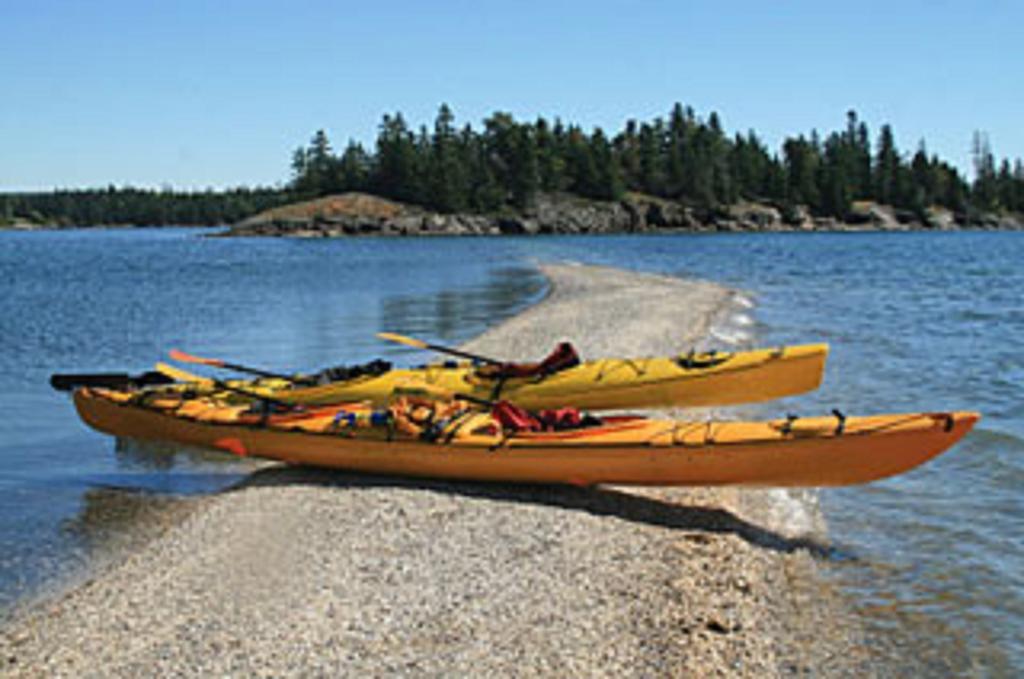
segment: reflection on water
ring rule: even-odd
[[[195,505],[195,499],[128,488],[94,487],[83,492],[81,507],[77,514],[63,522],[61,527],[64,534],[73,540],[80,549],[94,559],[114,556],[123,550],[138,547],[176,524],[189,513]]]
[[[114,444],[114,452],[117,468],[123,470],[165,472],[176,468],[193,469],[204,467],[217,467],[226,471],[233,467],[237,467],[239,473],[245,473],[253,468],[253,463],[222,452],[158,441],[147,441],[125,438],[116,438]]]
[[[76,553],[85,554],[94,564],[145,543],[185,516],[195,504],[187,497],[228,489],[259,469],[276,465],[270,462],[238,458],[221,452],[163,442],[118,438],[113,443],[114,461],[117,471],[91,476],[76,514],[61,523],[61,533]],[[489,324],[508,317],[540,297],[546,289],[546,280],[535,269],[504,267],[489,272],[483,283],[456,290],[442,290],[424,294],[387,296],[381,299],[382,318],[399,320],[382,328],[420,337],[437,338],[456,344],[481,331]],[[313,326],[323,330],[321,313]]]
[[[538,300],[547,288],[546,280],[535,268],[517,267],[503,267],[489,271],[483,283],[466,289],[448,290],[423,294],[402,294],[384,297],[381,301],[381,330],[417,337],[431,337],[453,345],[466,341],[486,327],[501,319],[507,318],[523,307],[525,303]]]
[[[851,413],[962,408],[982,410],[981,426],[951,453],[899,479],[820,494],[839,553],[851,556],[830,569],[862,604],[883,672],[906,676],[961,674],[1020,675],[1024,668],[1024,542],[1019,527],[1024,505],[1024,370],[1019,338],[1024,335],[1024,233],[890,234],[755,234],[680,236],[308,241],[201,239],[173,230],[0,234],[0,338],[9,350],[0,353],[0,608],[74,557],[76,547],[93,542],[88,529],[60,529],[79,513],[141,518],[146,512],[89,509],[82,495],[96,487],[136,488],[177,495],[213,487],[226,459],[208,460],[201,453],[112,451],[109,439],[82,428],[66,398],[45,386],[50,372],[80,370],[145,370],[171,346],[291,372],[390,355],[418,363],[433,357],[376,341],[374,332],[389,330],[453,345],[471,337],[544,294],[544,282],[525,262],[571,260],[665,273],[682,271],[754,292],[757,306],[725,333],[734,339],[754,333],[767,344],[830,341],[833,348],[824,384],[818,393],[765,405],[758,415],[828,412],[834,406]],[[118,518],[118,530],[146,519]]]
[[[91,231],[0,234],[0,340],[17,350],[0,353],[0,482],[0,617],[19,598],[32,595],[43,582],[74,577],[84,563],[136,545],[197,496],[225,489],[266,464],[206,450],[127,440],[114,441],[81,425],[67,395],[50,390],[47,379],[52,372],[144,371],[173,347],[284,372],[315,370],[392,354],[418,364],[436,357],[378,341],[373,334],[390,329],[431,340],[458,343],[513,314],[542,295],[546,284],[538,272],[481,240],[287,242],[206,240],[185,229]],[[209,367],[195,371],[220,376],[227,374]]]

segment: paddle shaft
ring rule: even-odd
[[[50,384],[53,389],[60,391],[71,391],[78,387],[99,387],[121,389],[128,387],[138,387],[154,385],[170,384],[174,380],[158,372],[149,371],[138,375],[132,375],[125,373],[95,373],[53,374],[50,378]]]
[[[226,369],[272,379],[279,379],[287,381],[295,381],[295,377],[260,369],[227,362],[221,362],[218,367]]]
[[[196,356],[174,349],[170,350],[170,356],[173,360],[204,365],[255,375],[261,377],[291,381],[296,381],[294,377],[274,372],[212,358],[208,358]]]
[[[216,387],[224,390],[234,392],[246,396],[255,400],[291,410],[295,410],[301,407],[301,405],[287,402],[254,392],[229,385],[218,380],[212,380]]]
[[[495,365],[502,365],[502,361],[490,358],[448,347],[426,343],[425,347],[429,349],[437,352],[468,359],[473,361],[477,361]]]
[[[417,348],[430,350],[474,361],[486,363],[494,365],[503,365],[502,361],[446,346],[429,343],[424,341],[394,333],[388,332],[381,332],[376,335],[382,339],[393,342],[403,344]]]
[[[156,368],[159,373],[180,382],[200,384],[205,384],[217,389],[240,394],[256,400],[290,409],[296,409],[300,405],[280,400],[263,394],[239,387],[234,386],[217,379],[193,374],[175,367],[162,363],[157,363]]]

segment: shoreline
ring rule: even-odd
[[[307,228],[288,229],[276,227],[260,232],[253,230],[233,231],[233,226],[228,224],[215,226],[174,224],[154,225],[112,225],[108,224],[67,226],[60,225],[0,226],[0,233],[44,233],[78,231],[115,231],[157,229],[170,229],[221,230],[223,231],[204,235],[211,238],[283,238],[306,239],[335,238],[443,238],[558,237],[570,236],[591,237],[738,234],[829,234],[1002,233],[1024,231],[1024,224],[1004,224],[996,226],[958,226],[947,228],[934,228],[918,225],[889,228],[844,222],[837,222],[823,227],[805,227],[789,225],[766,228],[705,225],[689,228],[656,227],[640,231],[618,230],[570,231],[541,231],[530,233],[516,230],[476,232],[459,230],[445,231],[422,230],[402,232],[375,232],[328,228],[319,225]]]
[[[919,214],[869,200],[854,201],[844,216],[816,216],[803,204],[788,209],[770,202],[744,200],[708,209],[633,192],[615,201],[596,200],[565,193],[540,193],[533,203],[523,208],[480,213],[470,212],[443,213],[361,192],[351,192],[281,205],[250,216],[238,222],[204,227],[224,229],[213,237],[288,237],[293,238],[491,236],[662,234],[709,233],[799,233],[1005,231],[1024,230],[1024,214],[1012,212],[956,212],[935,205]],[[0,226],[0,231],[60,230],[102,228],[201,228],[196,225],[119,223],[72,226],[60,223],[40,224],[24,221]]]
[[[0,667],[6,675],[83,674],[101,667],[104,674],[346,673],[472,673],[587,675],[690,675],[771,676],[809,671],[862,671],[863,639],[839,595],[816,575],[816,558],[827,551],[805,525],[768,515],[777,502],[770,492],[729,489],[579,489],[403,480],[269,466],[251,475],[236,488],[201,500],[161,535],[67,591],[19,613],[0,630]],[[519,359],[544,355],[558,340],[571,335],[583,356],[670,353],[703,341],[737,293],[714,284],[591,266],[541,266],[551,285],[544,299],[463,346]]]
[[[350,192],[279,206],[248,217],[230,228],[223,236],[319,237],[384,236],[599,234],[752,232],[937,231],[972,229],[1024,229],[1024,215],[988,213],[972,215],[934,206],[919,215],[871,201],[855,201],[843,216],[814,216],[807,206],[784,207],[766,202],[741,201],[711,209],[699,209],[691,205],[637,193],[627,194],[618,200],[596,200],[559,192],[538,194],[532,204],[517,210],[505,210],[492,213],[440,213],[370,194]]]

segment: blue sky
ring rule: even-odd
[[[372,143],[382,113],[401,110],[411,122],[431,124],[440,102],[450,103],[459,122],[475,124],[495,110],[511,111],[517,118],[555,117],[615,132],[628,117],[644,120],[666,114],[675,100],[693,106],[701,116],[717,110],[728,132],[756,129],[774,150],[786,135],[842,127],[847,109],[856,109],[875,137],[882,122],[892,123],[901,150],[912,151],[923,136],[932,151],[968,170],[972,131],[986,130],[997,157],[1024,158],[1024,3],[1007,1],[761,2],[433,2],[192,2],[6,0],[0,18],[0,191],[116,185],[192,188],[279,184],[287,181],[290,152],[323,127],[338,148],[350,137]]]

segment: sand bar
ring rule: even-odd
[[[706,489],[588,489],[416,481],[272,467],[258,471],[236,489],[203,499],[155,538],[68,591],[43,600],[0,629],[0,673],[9,676],[383,676],[779,676],[797,673],[864,675],[860,635],[838,596],[817,577],[821,543],[784,519],[772,494]],[[553,287],[545,300],[467,344],[468,349],[509,357],[535,358],[570,336],[584,356],[664,354],[698,345],[730,305],[735,292],[713,284],[588,266],[542,266]]]

